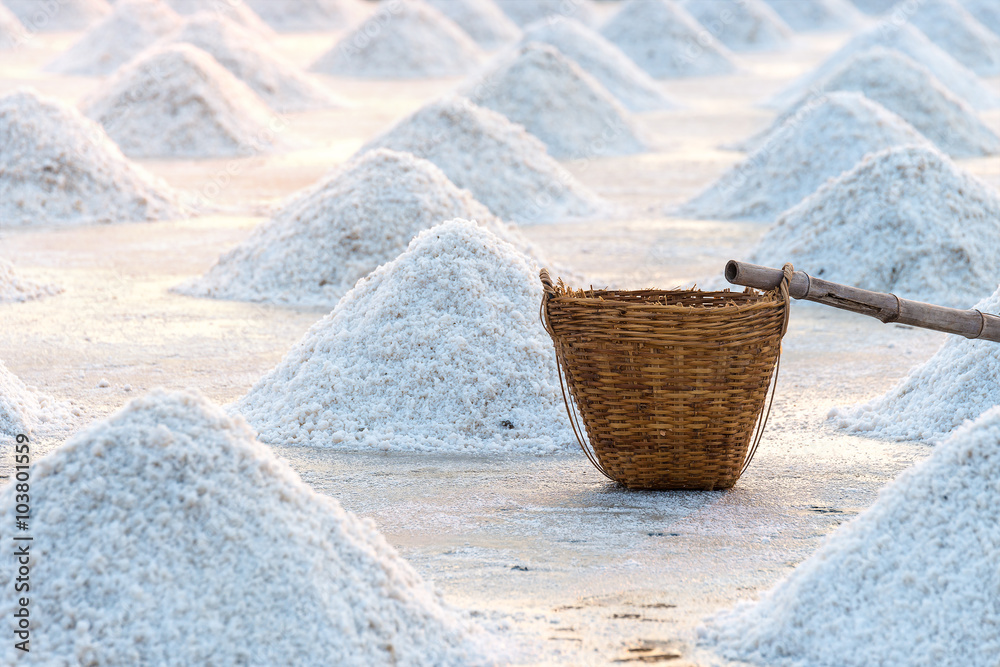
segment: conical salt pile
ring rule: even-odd
[[[1000,35],[995,34],[978,21],[955,0],[921,0],[908,20],[934,42],[971,70],[981,76],[1000,76]]]
[[[243,0],[254,12],[275,30],[284,31],[319,31],[340,30],[351,26],[363,19],[368,12],[365,1],[357,0]]]
[[[935,448],[930,457],[907,471],[881,491],[875,504],[828,537],[820,548],[756,603],[742,603],[733,610],[715,614],[699,632],[703,643],[714,644],[723,657],[771,667],[869,667],[874,666],[995,667],[1000,646],[1000,569],[996,566],[1000,547],[1000,523],[996,519],[996,508],[1000,502],[1000,408],[994,408]]]
[[[537,139],[499,113],[479,107],[462,98],[448,98],[424,106],[363,147],[362,152],[381,147],[412,153],[436,164],[453,183],[472,192],[474,197],[502,219],[513,222],[549,222],[593,215],[603,209],[602,202],[548,155],[544,145]]]
[[[187,16],[202,13],[208,13],[214,16],[231,20],[245,29],[271,39],[275,32],[252,10],[240,0],[166,0],[172,9],[179,14]]]
[[[770,6],[762,0],[684,0],[682,6],[716,38],[729,49],[736,52],[749,52],[778,50],[789,46],[793,31]]]
[[[68,49],[51,62],[46,69],[56,73],[94,76],[100,76],[109,74],[180,25],[182,19],[169,6],[159,0],[118,0],[112,13],[96,24]]]
[[[39,431],[67,425],[69,417],[66,404],[58,402],[46,395],[38,393],[25,385],[18,377],[8,370],[4,362],[0,358],[0,445],[7,445],[20,434],[33,439]]]
[[[493,0],[517,25],[523,27],[541,20],[556,20],[570,17],[587,25],[595,25],[599,22],[597,14],[590,0]]]
[[[179,30],[168,38],[167,43],[188,43],[204,51],[235,76],[246,84],[271,108],[282,113],[334,107],[339,105],[330,91],[262,41],[258,35],[219,15],[201,13],[187,19]]]
[[[640,132],[625,110],[601,84],[552,46],[536,43],[531,43],[510,54],[481,76],[462,87],[459,92],[478,105],[495,110],[526,129],[545,143],[551,156],[565,159],[634,154],[645,151],[645,144],[639,136]]]
[[[867,14],[876,16],[884,14],[893,8],[897,4],[899,0],[851,0],[859,9]]]
[[[497,49],[517,40],[522,32],[492,0],[425,0],[426,3],[435,8],[458,25],[463,30],[481,47],[488,50]]]
[[[290,467],[257,441],[242,419],[232,419],[197,393],[157,391],[129,403],[122,411],[80,433],[31,466],[30,546],[7,538],[0,547],[0,555],[10,564],[19,548],[31,551],[30,656],[43,655],[45,664],[136,665],[464,665],[489,663],[478,645],[486,635],[445,606],[441,598],[385,540],[372,523],[343,510],[337,500],[314,492]],[[0,512],[7,530],[13,530],[17,503],[15,485],[7,484],[0,498]],[[12,639],[0,648],[3,664],[26,664]],[[12,619],[19,608],[17,595],[0,600],[0,612]],[[3,568],[0,583],[13,591],[16,568]]]
[[[5,50],[14,48],[20,44],[27,38],[27,33],[25,28],[14,14],[2,4],[0,4],[0,50]]]
[[[856,6],[849,0],[765,0],[793,30],[805,32],[844,30],[854,28],[861,22],[862,18]]]
[[[1000,4],[993,0],[960,0],[963,7],[977,20],[996,34],[1000,35]]]
[[[568,447],[573,437],[566,421],[550,340],[537,319],[541,290],[536,271],[516,248],[476,224],[456,219],[420,233],[405,252],[358,283],[326,318],[317,323],[271,372],[264,376],[234,407],[245,416],[264,442],[373,450],[484,453],[551,453]]]
[[[107,0],[54,0],[50,1],[32,0],[3,0],[3,4],[12,12],[30,33],[39,32],[55,32],[84,30],[103,17],[111,13],[112,9]]]
[[[535,22],[525,28],[522,45],[532,42],[546,43],[554,47],[602,84],[608,91],[630,111],[642,112],[668,109],[675,106],[659,88],[657,83],[617,47],[595,31],[573,19]]]
[[[370,20],[346,35],[312,65],[311,70],[334,76],[397,79],[461,76],[475,70],[482,58],[482,52],[473,40],[453,22],[438,11],[420,0],[408,0],[404,2],[388,5],[385,11],[391,11],[391,16],[374,35],[369,34]]]
[[[735,72],[736,68],[731,52],[705,30],[692,16],[670,0],[628,0],[621,8],[601,29],[601,33],[654,78],[674,78],[725,74]]]
[[[725,173],[718,181],[679,209],[678,214],[701,218],[770,221],[814,192],[829,178],[834,178],[855,166],[866,154],[896,146],[914,144],[929,145],[927,140],[902,119],[858,93],[838,92],[824,96],[804,106],[744,161]]]
[[[38,284],[20,277],[15,271],[13,266],[8,262],[0,258],[0,304],[4,303],[21,302],[33,300],[61,293],[63,289],[53,285]]]
[[[30,90],[20,90],[0,97],[0,225],[61,224],[155,220],[180,217],[181,209],[175,196],[166,185],[126,159],[100,126],[83,117],[79,112],[59,101],[42,97]]]
[[[114,74],[101,92],[85,101],[84,112],[91,118],[101,123],[126,154],[135,157],[182,157],[195,158],[251,155],[272,150],[277,142],[275,126],[269,110],[256,94],[206,53],[188,44],[173,44],[150,50]]]

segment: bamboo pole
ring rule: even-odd
[[[900,298],[890,293],[875,292],[830,282],[810,276],[803,271],[794,271],[789,284],[789,295],[794,298],[808,300],[876,318],[885,323],[896,323],[961,335],[967,338],[1000,342],[1000,317],[973,309],[967,310],[954,309]],[[782,270],[731,260],[725,267],[725,276],[729,283],[764,290],[774,289],[780,284],[783,276]]]

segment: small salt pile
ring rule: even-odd
[[[3,4],[14,14],[29,32],[56,32],[85,30],[92,24],[111,13],[112,9],[107,0],[51,0],[46,2],[38,0],[3,0]]]
[[[8,370],[2,359],[0,359],[0,444],[7,444],[18,435],[25,435],[32,438],[40,432],[63,426],[69,421],[68,404],[56,401],[49,396],[39,393],[28,387],[18,377]]]
[[[2,4],[0,4],[0,50],[6,50],[15,48],[24,42],[27,36],[27,33],[25,28],[14,14]]]
[[[711,644],[726,658],[775,667],[867,667],[874,666],[995,667],[1000,650],[1000,573],[996,563],[1000,547],[1000,524],[995,517],[1000,500],[1000,408],[991,409],[975,422],[961,428],[923,460],[882,490],[873,506],[829,536],[817,551],[756,603],[742,602],[733,609],[713,615],[699,631],[702,643]]]
[[[481,226],[456,219],[420,233],[405,252],[358,283],[297,345],[234,406],[259,431],[262,442],[373,450],[464,453],[480,455],[553,453],[568,448],[573,438],[566,419],[550,340],[537,318],[542,293],[536,271],[519,251]]]
[[[275,126],[277,122],[265,104],[253,91],[207,54],[193,46],[184,43],[164,46],[149,50],[114,74],[99,93],[84,100],[83,113],[102,124],[127,155],[135,157],[178,157],[199,158],[253,155],[272,150],[277,143]]]
[[[182,19],[171,8],[159,0],[118,0],[112,13],[95,25],[68,49],[47,65],[46,69],[51,72],[90,76],[101,76],[109,74],[180,25]]]
[[[273,37],[274,31],[252,10],[241,0],[166,0],[172,9],[179,14],[187,16],[202,13],[206,13],[235,22],[247,30],[269,38]]]
[[[271,108],[283,113],[335,107],[339,104],[330,91],[261,40],[259,35],[246,29],[222,16],[202,12],[187,19],[181,28],[164,41],[169,44],[184,43],[190,44],[206,52],[231,73],[246,84]]]
[[[9,262],[0,258],[0,304],[29,301],[60,293],[64,290],[56,285],[38,284],[20,277]]]
[[[765,0],[793,30],[806,32],[817,31],[831,31],[851,29],[855,27],[860,23],[862,18],[856,6],[849,0]]]
[[[907,12],[907,19],[931,40],[971,70],[981,76],[1000,76],[1000,37],[978,21],[955,0],[922,0],[916,4],[915,12]]]
[[[997,35],[1000,35],[1000,4],[993,0],[961,0],[963,6],[971,15]]]
[[[545,144],[551,156],[561,159],[586,158],[640,153],[646,149],[638,128],[615,98],[596,80],[551,45],[530,43],[501,59],[489,70],[460,88],[459,92],[478,105],[501,113],[512,121],[521,125]]]
[[[875,291],[892,292],[902,297],[964,309],[1000,284],[1000,194],[962,170],[938,150],[926,146],[893,148],[866,156],[858,165],[835,180],[829,181],[798,205],[783,214],[762,239],[750,258],[754,263],[779,266],[788,261],[818,277]]]
[[[526,223],[552,222],[595,215],[604,208],[604,203],[547,154],[544,144],[499,113],[476,106],[467,99],[453,97],[427,104],[363,147],[362,152],[381,147],[412,153],[437,165],[454,184],[469,191],[495,214],[507,221]]]
[[[130,665],[487,665],[486,634],[446,606],[442,598],[386,541],[372,522],[345,511],[336,499],[314,492],[289,466],[258,441],[242,419],[232,419],[197,393],[157,391],[131,402],[110,419],[96,423],[33,464],[31,471],[31,531],[30,654],[18,652],[13,637],[0,648],[0,663],[27,664],[24,655],[40,655],[45,664]],[[0,496],[0,509],[6,535],[15,528],[16,486],[8,483]],[[11,620],[20,607],[17,595],[0,599],[0,613]],[[6,539],[0,547],[0,557],[12,564],[21,542]],[[14,591],[15,567],[0,570],[0,585]]]
[[[525,45],[531,42],[545,43],[554,47],[602,84],[608,91],[630,111],[641,112],[669,109],[675,106],[659,88],[657,83],[617,47],[597,32],[573,19],[536,22],[526,27],[520,44]]]
[[[357,0],[243,0],[247,6],[275,30],[282,31],[326,31],[343,29],[353,25],[362,19],[368,12],[365,1]]]
[[[770,221],[814,192],[826,181],[854,167],[866,154],[895,146],[914,144],[929,145],[928,141],[905,121],[876,103],[855,92],[836,92],[813,100],[792,116],[743,162],[732,168],[710,187],[679,209],[676,214],[700,218]]]
[[[862,11],[870,15],[881,15],[887,12],[897,4],[900,0],[853,0],[853,3]]]
[[[670,0],[628,0],[621,8],[601,29],[601,33],[654,78],[675,78],[726,74],[735,72],[737,68],[730,52],[688,13]]]
[[[682,7],[687,11],[714,37],[731,50],[737,52],[749,52],[778,50],[786,47],[790,44],[792,30],[770,6],[762,0],[683,0]]]
[[[78,111],[57,100],[42,97],[32,90],[19,90],[0,97],[0,225],[73,224],[170,219],[181,216],[181,209],[175,196],[166,185],[126,159],[100,126],[83,117]]]
[[[517,40],[521,31],[492,0],[425,0],[426,3],[435,8],[458,25],[462,29],[483,49],[494,50]]]
[[[599,22],[597,14],[590,0],[493,0],[517,25],[523,27],[541,20],[557,20],[570,17],[587,25],[595,25]]]

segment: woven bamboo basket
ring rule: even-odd
[[[544,268],[540,275],[543,287],[541,318],[554,343],[566,407],[578,441],[592,463],[607,477],[634,489],[724,489],[732,487],[747,468],[759,444],[771,408],[766,395],[776,379],[782,337],[787,329],[791,265],[787,265],[781,286],[771,291],[715,292],[693,290],[575,291],[553,281]],[[567,394],[567,387],[585,426],[586,438]]]

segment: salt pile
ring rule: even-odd
[[[963,7],[977,20],[996,34],[1000,35],[1000,5],[994,0],[962,0]]]
[[[31,466],[31,655],[40,650],[47,664],[136,665],[337,665],[462,665],[487,663],[478,644],[485,635],[444,605],[440,596],[385,540],[372,523],[343,510],[338,500],[316,493],[285,463],[257,441],[242,419],[231,419],[197,393],[157,391],[129,403],[121,412],[88,428]],[[16,509],[15,485],[7,484],[0,499],[4,525],[13,528]],[[14,664],[21,656],[11,640],[0,649],[3,664]],[[0,603],[0,612],[13,619],[18,596],[8,595]],[[0,548],[0,556],[12,563],[19,543],[8,539]],[[13,591],[15,568],[4,568],[0,582]]]
[[[31,33],[38,32],[55,32],[83,30],[112,11],[107,0],[61,0],[45,2],[38,0],[3,0],[3,3]]]
[[[5,50],[14,48],[23,43],[27,35],[25,28],[14,14],[2,4],[0,4],[0,49]]]
[[[564,18],[571,18],[579,21],[587,25],[596,25],[598,21],[597,13],[589,0],[493,0],[517,25],[523,27],[541,20],[556,20]]]
[[[551,156],[563,159],[635,154],[646,150],[639,129],[629,117],[627,112],[601,84],[552,46],[536,43],[531,43],[506,56],[480,77],[464,85],[459,91],[477,105],[494,110],[521,125],[545,144]]]
[[[22,278],[14,271],[14,267],[7,261],[0,259],[0,303],[23,302],[61,293],[63,289],[53,285],[42,285]]]
[[[881,15],[887,12],[895,6],[899,0],[853,0],[854,5],[864,12],[871,15]]]
[[[858,34],[817,68],[797,81],[767,102],[765,106],[773,108],[785,108],[809,92],[817,90],[823,80],[827,78],[856,56],[876,47],[882,47],[899,51],[927,69],[943,84],[959,97],[979,109],[988,109],[1000,106],[1000,95],[976,75],[932,42],[918,30],[907,24],[888,28],[883,25],[872,27]]]
[[[447,98],[424,106],[360,149],[366,151],[381,147],[412,153],[437,165],[454,184],[469,191],[495,214],[507,221],[528,223],[549,222],[594,215],[602,210],[604,203],[550,157],[540,141],[499,113],[479,107],[462,98]]]
[[[180,157],[197,158],[251,155],[272,150],[277,142],[269,109],[254,92],[206,53],[188,44],[173,44],[152,49],[119,70],[110,78],[100,93],[85,100],[83,107],[85,114],[102,124],[126,154],[135,157]]]
[[[236,23],[246,29],[269,38],[273,36],[273,30],[253,11],[240,0],[165,0],[177,14],[186,15],[191,15],[199,13],[208,13],[217,17],[227,19]]]
[[[980,23],[955,0],[922,0],[909,18],[910,22],[930,39],[960,62],[980,76],[1000,76],[1000,36],[994,33]]]
[[[361,0],[243,0],[255,13],[274,29],[281,31],[324,31],[344,29],[361,20],[368,11]]]
[[[482,52],[473,40],[457,25],[438,11],[419,0],[410,0],[386,6],[391,15],[378,31],[369,29],[371,21],[366,22],[346,35],[328,51],[319,57],[310,69],[329,75],[362,78],[377,78],[400,79],[460,76],[468,73],[477,67],[482,58]]]
[[[525,28],[522,45],[534,42],[549,44],[576,63],[601,84],[630,111],[643,112],[674,108],[673,104],[659,88],[656,82],[617,47],[595,31],[573,19],[537,22]]]
[[[601,29],[601,33],[654,78],[672,78],[727,74],[737,70],[730,52],[688,13],[669,0],[628,0],[621,8]]]
[[[1000,571],[995,558],[1000,549],[1000,527],[994,512],[1000,500],[1000,408],[994,408],[935,448],[929,458],[906,471],[880,492],[878,499],[869,509],[833,533],[811,557],[756,603],[742,603],[734,609],[714,615],[699,632],[704,642],[715,644],[724,657],[779,667],[855,667],[885,665],[952,667],[994,667],[1000,650]]]
[[[204,51],[235,76],[246,84],[271,108],[282,113],[334,107],[339,105],[332,93],[261,40],[260,36],[221,16],[201,13],[186,20],[181,28],[168,39],[168,43],[188,43]]]
[[[520,30],[492,0],[425,0],[426,3],[435,8],[458,25],[463,30],[481,47],[488,50],[496,49],[517,40],[520,35]]]
[[[83,117],[78,111],[56,100],[42,97],[30,90],[19,90],[0,97],[0,225],[59,224],[155,220],[180,217],[179,203],[166,185],[126,159],[100,126]]]
[[[732,51],[743,52],[778,50],[789,46],[792,34],[792,30],[771,7],[762,0],[684,0],[682,6],[713,36]]]
[[[2,359],[0,359],[0,444],[7,444],[20,434],[33,437],[41,431],[64,424],[69,418],[66,404],[58,402],[46,395],[38,393],[25,385],[18,377],[8,370]]]
[[[744,161],[731,169],[705,191],[679,209],[678,214],[699,218],[769,221],[817,190],[827,179],[836,177],[855,166],[866,154],[895,146],[913,144],[928,145],[927,140],[902,119],[857,92],[837,92],[816,99],[790,118]]]
[[[180,25],[181,19],[171,8],[159,0],[118,0],[112,13],[95,25],[68,49],[49,64],[46,69],[56,73],[92,76],[102,76],[110,73]]]
[[[830,31],[850,29],[856,27],[861,20],[861,16],[853,3],[849,0],[765,0],[775,11],[794,31]]]

